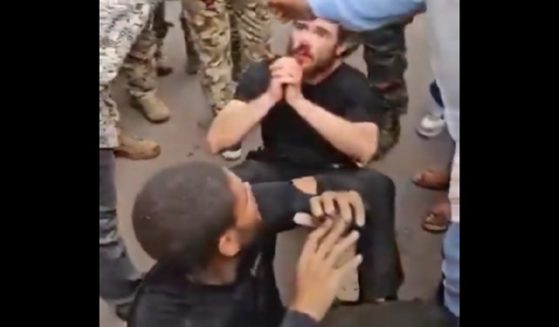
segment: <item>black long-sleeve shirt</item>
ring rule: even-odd
[[[284,317],[284,319],[281,325],[281,327],[312,327],[317,326],[317,322],[307,315],[294,311],[288,311]]]
[[[267,269],[263,269],[260,260],[259,244],[257,241],[253,247],[243,252],[236,281],[229,285],[200,285],[187,280],[186,272],[159,262],[151,269],[137,295],[129,323],[131,327],[283,327],[314,327],[318,324],[307,315],[291,311],[285,312],[278,299],[271,299],[267,291],[267,285],[270,280]],[[253,189],[263,220],[263,240],[267,235],[275,234],[293,227],[292,218],[296,212],[309,212],[309,196],[299,191],[289,182],[254,184]]]

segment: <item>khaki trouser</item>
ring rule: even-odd
[[[182,0],[183,11],[190,28],[194,45],[200,57],[201,65],[201,84],[212,109],[216,113],[224,107],[233,97],[233,82],[249,63],[264,59],[269,47],[271,16],[266,0]]]

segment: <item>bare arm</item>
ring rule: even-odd
[[[212,123],[207,136],[207,140],[211,152],[215,154],[227,148],[236,144],[242,140],[244,136],[250,132],[266,115],[276,102],[266,93],[248,103],[237,100],[232,100],[227,105],[217,116]]]
[[[363,165],[369,162],[377,151],[378,128],[375,123],[367,122],[350,122],[329,112],[321,107],[314,104],[306,99],[302,97],[292,102],[292,106],[299,115],[306,121],[322,136],[337,149]]]

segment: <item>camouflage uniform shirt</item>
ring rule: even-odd
[[[117,75],[134,42],[145,26],[152,10],[162,0],[100,0],[99,12],[100,26],[99,52],[100,56],[99,77],[100,135],[99,148],[113,148],[118,146],[118,140],[116,126],[119,116],[116,106],[110,96],[109,85]]]

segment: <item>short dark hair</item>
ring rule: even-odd
[[[164,260],[187,267],[206,265],[207,261],[217,248],[217,243],[219,236],[235,223],[233,208],[234,204],[234,198],[230,188],[228,176],[223,168],[211,163],[201,162],[191,162],[165,169],[149,179],[136,197],[132,215],[134,231],[141,246],[148,255],[159,261]]]

